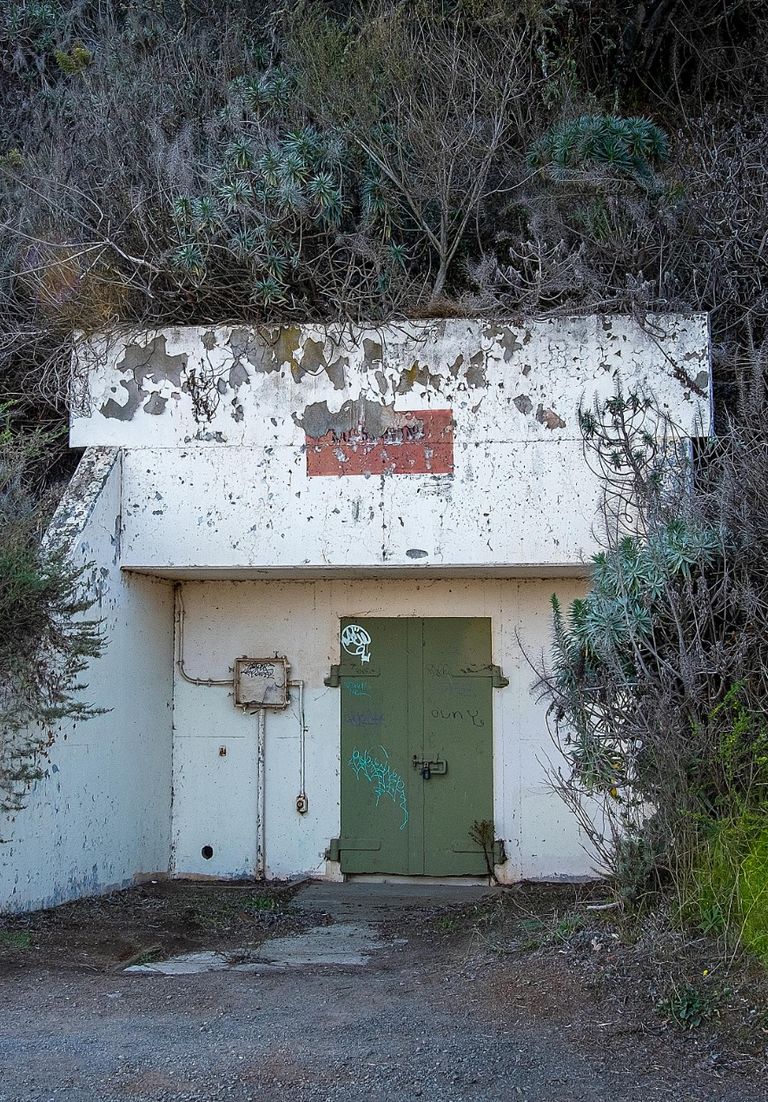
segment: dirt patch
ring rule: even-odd
[[[252,948],[259,945],[270,935],[296,932],[319,923],[294,909],[291,902],[300,884],[161,881],[24,915],[0,917],[0,971],[24,968],[59,968],[102,971],[200,949]]]
[[[647,1066],[673,1070],[691,1064],[718,1076],[732,1070],[757,1083],[768,1071],[768,974],[753,957],[731,954],[712,937],[694,937],[675,928],[665,908],[633,920],[610,908],[601,885],[561,885],[522,884],[467,908],[447,910],[428,919],[422,936],[436,935],[445,948],[462,946],[476,973],[487,976],[476,996],[503,1021],[546,1022],[561,1028],[582,1051],[596,1054],[607,1049],[631,1066],[640,1051]]]

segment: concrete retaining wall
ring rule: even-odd
[[[0,910],[17,911],[47,906],[132,883],[136,875],[167,872],[170,844],[171,763],[172,751],[173,588],[167,583],[122,572],[120,566],[121,457],[117,450],[88,450],[55,516],[49,537],[66,541],[75,564],[90,564],[85,582],[97,601],[88,616],[101,617],[108,644],[103,655],[83,675],[85,699],[107,712],[84,722],[61,722],[42,777],[29,794],[27,807],[12,819],[0,820]]]

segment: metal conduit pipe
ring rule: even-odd
[[[296,799],[296,809],[299,814],[306,814],[308,810],[308,799],[306,791],[306,740],[307,730],[304,705],[304,681],[300,679],[293,679],[288,681],[288,687],[298,687],[299,721],[300,731],[299,766],[299,793]]]
[[[257,714],[256,780],[257,798],[256,814],[257,818],[257,838],[256,865],[257,877],[263,880],[266,876],[266,858],[265,843],[266,839],[265,826],[265,756],[266,712],[265,708],[259,708]]]
[[[266,709],[258,708],[256,769],[257,775],[257,846],[256,865],[258,878],[264,879],[266,875],[266,781],[265,763],[266,743]],[[307,730],[304,711],[304,681],[300,679],[292,679],[287,682],[289,687],[298,689],[300,736],[299,770],[300,774],[299,794],[296,800],[296,810],[301,814],[308,812],[308,798],[306,792],[306,734]]]
[[[203,678],[193,677],[186,672],[184,661],[184,625],[185,615],[182,591],[182,583],[176,582],[174,586],[174,606],[176,626],[175,638],[176,642],[176,667],[181,677],[187,682],[194,685],[211,687],[216,686],[234,687],[234,676],[226,679]]]

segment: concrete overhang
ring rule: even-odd
[[[406,579],[415,582],[452,578],[463,579],[512,579],[587,578],[591,571],[591,564],[558,564],[549,563],[504,565],[394,566],[385,568],[374,566],[222,567],[213,566],[183,567],[133,566],[123,569],[124,573],[146,575],[171,581],[236,581],[272,580],[301,582],[315,580],[379,579],[383,584],[389,581]]]

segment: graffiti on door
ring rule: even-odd
[[[368,689],[366,681],[361,680],[359,681],[350,681],[346,687],[350,694],[357,697],[370,695]]]
[[[371,636],[362,626],[355,624],[349,624],[344,627],[341,636],[341,643],[346,652],[361,659],[362,663],[368,663],[370,659]]]
[[[368,750],[362,752],[355,748],[348,763],[358,779],[362,778],[374,785],[374,793],[377,807],[382,797],[388,797],[401,809],[402,815],[400,830],[405,829],[409,818],[406,793],[403,778],[385,762],[370,754]],[[386,750],[382,745],[381,749],[385,758],[389,758]]]

